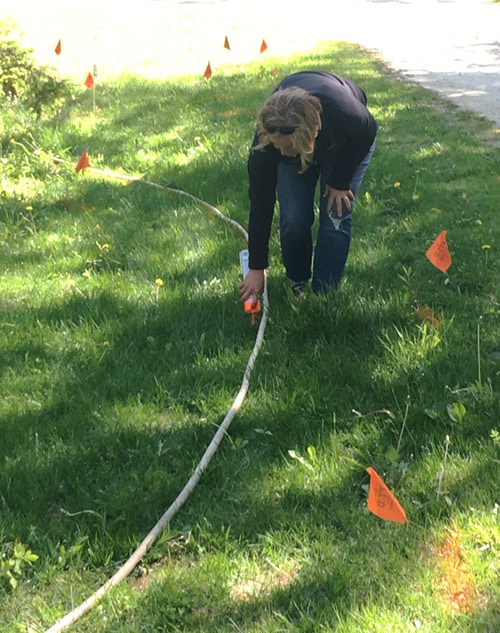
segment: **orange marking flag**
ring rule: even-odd
[[[84,151],[75,168],[75,169],[77,173],[84,169],[90,167],[90,164],[88,155],[86,151]]]
[[[59,39],[56,46],[54,50],[55,50],[55,54],[59,56],[61,54],[62,48],[61,39]]]
[[[89,72],[86,78],[85,82],[85,86],[89,89],[94,89],[95,87],[95,82],[93,77],[91,73]]]
[[[375,470],[370,467],[366,469],[370,476],[370,484],[367,505],[368,509],[377,516],[383,519],[401,523],[406,523],[406,513],[402,507]]]
[[[206,67],[203,77],[208,80],[210,79],[212,75],[212,71],[210,61],[209,61]]]
[[[230,50],[230,48],[229,41],[227,36],[225,36],[224,47],[225,49]]]
[[[445,273],[451,265],[452,262],[446,239],[447,230],[442,230],[433,243],[426,252],[426,255],[430,262],[440,270]]]
[[[264,53],[268,48],[268,46],[265,40],[263,38],[260,49],[260,53]]]

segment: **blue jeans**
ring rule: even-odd
[[[320,202],[319,225],[314,254],[312,277],[312,290],[316,293],[323,293],[338,286],[343,273],[349,252],[350,242],[352,208],[350,212],[342,204],[342,216],[338,218],[335,208],[329,216],[326,211],[327,199],[323,197],[326,185],[325,170],[315,163],[302,174],[298,172],[299,166],[293,161],[280,163],[278,170],[277,193],[280,210],[280,238],[283,262],[288,279],[294,282],[307,282],[311,277],[311,263],[313,259],[312,227],[315,219],[314,206],[316,186],[320,179]],[[372,156],[374,143],[354,174],[350,187],[352,192],[356,195]]]

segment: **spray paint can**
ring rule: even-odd
[[[255,314],[259,313],[261,309],[260,301],[257,297],[257,301],[255,303],[255,297],[252,295],[245,301],[244,305],[244,309],[246,313]],[[249,253],[248,249],[244,249],[240,251],[240,265],[242,277],[244,280],[247,275],[249,270]]]

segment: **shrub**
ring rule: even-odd
[[[70,95],[70,87],[67,80],[56,78],[49,67],[36,65],[32,57],[32,51],[24,48],[19,44],[19,34],[15,26],[9,22],[0,20],[0,80],[2,85],[3,97],[0,102],[4,106],[17,101],[40,117],[43,111],[54,110],[60,110],[64,102]]]

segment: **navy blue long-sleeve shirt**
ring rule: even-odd
[[[274,90],[278,90],[293,86],[299,87],[320,99],[322,108],[321,115],[321,128],[315,141],[314,161],[327,171],[327,183],[334,188],[341,190],[349,190],[351,180],[359,165],[368,152],[375,139],[377,128],[376,121],[367,109],[367,99],[363,90],[348,79],[325,72],[304,71],[289,75]],[[269,266],[269,241],[272,221],[276,199],[276,190],[278,165],[283,159],[281,152],[271,144],[260,150],[252,150],[259,140],[255,134],[248,160],[250,210],[248,231],[249,235],[249,266],[253,269],[263,269]]]

